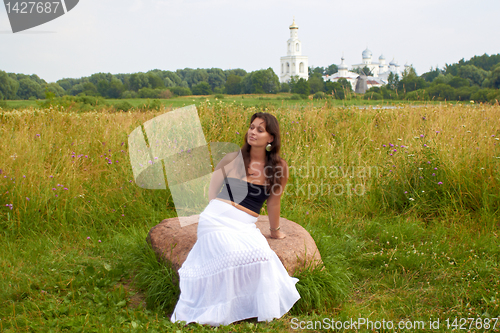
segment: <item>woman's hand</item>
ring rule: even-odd
[[[282,239],[286,237],[286,234],[282,232],[279,230],[271,230],[271,238],[278,239]]]

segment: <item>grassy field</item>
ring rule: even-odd
[[[108,106],[119,105],[124,102],[130,103],[135,109],[150,109],[153,102],[158,101],[155,105],[160,105],[168,109],[172,109],[194,104],[198,106],[208,100],[214,102],[216,99],[225,103],[236,104],[245,107],[255,107],[260,108],[264,107],[279,108],[301,108],[314,106],[321,107],[326,104],[328,107],[369,106],[380,106],[421,105],[421,102],[416,102],[393,100],[365,100],[361,97],[352,96],[352,99],[341,100],[335,99],[322,100],[302,99],[290,99],[293,95],[289,93],[281,93],[279,94],[269,94],[221,95],[193,96],[182,96],[169,99],[143,99],[139,98],[133,99],[106,99],[105,101]],[[4,102],[7,108],[14,109],[20,109],[32,107],[38,107],[42,100],[37,101],[33,100],[9,100]],[[427,101],[427,105],[439,105],[440,102],[434,101]]]
[[[431,331],[478,331],[482,328],[498,333],[500,274],[499,262],[500,158],[500,107],[488,105],[426,105],[416,108],[404,106],[394,109],[340,107],[324,103],[244,105],[238,100],[202,99],[196,105],[207,142],[231,142],[240,145],[251,114],[264,109],[276,116],[281,123],[283,156],[290,166],[291,173],[287,189],[282,201],[282,216],[304,226],[315,239],[325,264],[324,271],[307,270],[299,274],[299,290],[304,300],[281,319],[266,324],[250,320],[218,328],[217,332],[290,332],[300,326],[311,333],[327,330],[317,322],[368,320],[386,322],[386,329],[363,326],[356,331],[405,331],[396,328],[400,322],[413,332],[431,332],[430,321],[440,326]],[[68,112],[62,108],[0,110],[0,287],[0,332],[208,332],[216,329],[195,324],[186,326],[170,323],[169,314],[178,292],[173,271],[155,261],[144,242],[149,229],[164,219],[175,216],[173,200],[167,191],[141,189],[134,183],[128,152],[128,134],[146,121],[168,111],[161,110],[120,112],[105,108],[87,112]]]

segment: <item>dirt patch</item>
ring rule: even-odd
[[[130,308],[135,309],[139,307],[146,308],[147,304],[146,305],[145,297],[144,293],[140,290],[137,290],[134,286],[132,279],[133,278],[131,278],[121,282],[121,284],[124,289],[130,297],[130,302],[128,305]]]

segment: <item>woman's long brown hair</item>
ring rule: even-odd
[[[281,159],[279,155],[281,144],[279,124],[276,118],[271,114],[262,112],[258,112],[251,116],[250,124],[257,118],[264,119],[266,131],[275,138],[271,144],[271,151],[266,151],[266,156],[264,170],[264,174],[266,178],[266,188],[268,193],[274,188],[273,186],[277,184],[282,185],[281,180],[284,175],[282,169],[278,170],[278,167],[281,167]],[[245,170],[248,178],[248,170],[250,163],[250,155],[251,145],[248,144],[248,130],[245,135],[245,141],[241,150],[245,166]]]

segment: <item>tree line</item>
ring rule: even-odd
[[[494,103],[500,102],[500,54],[490,56],[486,54],[480,56],[475,56],[468,60],[461,59],[458,63],[447,64],[442,68],[433,68],[419,76],[413,67],[404,71],[401,76],[392,74],[389,75],[387,84],[381,87],[371,87],[364,95],[364,99],[383,100],[406,100],[419,101],[434,100],[487,102]],[[310,93],[319,99],[330,95],[337,98],[344,98],[353,97],[348,86],[343,85],[345,91],[338,91],[339,86],[333,87],[329,81],[324,82],[321,69],[310,69],[311,74],[308,80]],[[365,68],[362,72],[366,73],[370,70]]]
[[[238,94],[263,93],[275,93],[279,92],[280,85],[278,77],[271,68],[256,71],[248,73],[242,69],[223,70],[218,68],[202,69],[185,68],[175,71],[166,71],[157,69],[146,72],[127,74],[97,73],[87,77],[77,78],[65,78],[53,83],[49,83],[35,75],[8,73],[0,70],[0,99],[44,99],[48,92],[57,98],[66,95],[75,96],[98,96],[115,99],[124,98],[169,98],[173,96],[218,94],[219,93]]]
[[[354,97],[351,86],[347,80],[341,79],[336,82],[324,81],[323,76],[334,74],[339,68],[333,64],[326,67],[309,67],[309,76],[308,80],[294,78],[289,82],[280,84],[278,77],[271,68],[248,72],[242,69],[223,70],[218,68],[202,69],[185,68],[174,71],[168,71],[156,69],[146,72],[127,74],[97,73],[87,77],[77,78],[65,78],[49,84],[35,74],[31,75],[8,73],[0,70],[0,100],[27,99],[43,99],[49,96],[59,97],[67,95],[72,96],[97,96],[116,99],[139,98],[169,98],[175,96],[221,94],[272,94],[280,92],[291,92],[304,99],[311,94],[316,98],[324,98],[329,96],[339,99]],[[418,76],[412,67],[400,76],[391,74],[388,79],[388,84],[381,87],[371,87],[364,96],[365,99],[428,100],[451,100],[489,102],[495,103],[500,97],[500,54],[490,56],[486,54],[466,60],[462,59],[458,62],[450,65],[446,64],[444,68],[432,68],[427,72]]]

